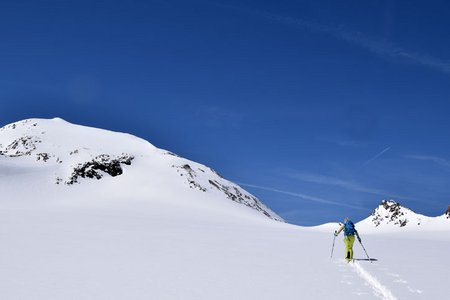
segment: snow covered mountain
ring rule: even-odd
[[[401,229],[412,230],[418,229],[421,230],[446,230],[450,229],[450,221],[447,217],[448,212],[441,216],[435,217],[431,217],[419,214],[407,208],[402,206],[397,202],[393,200],[382,200],[380,204],[373,212],[370,216],[357,224],[359,228],[364,228],[364,230],[375,230],[380,232],[384,232],[387,230],[403,230]]]
[[[127,198],[137,197],[136,192],[148,198],[159,199],[184,197],[187,201],[197,201],[197,198],[206,198],[210,201],[222,202],[230,200],[241,205],[248,214],[248,207],[273,220],[284,221],[258,199],[237,185],[223,178],[213,170],[203,165],[180,157],[170,152],[156,148],[145,140],[126,134],[71,124],[59,118],[49,120],[43,119],[29,119],[4,126],[0,130],[0,175],[8,175],[9,184],[17,184],[17,182],[29,182],[30,189],[35,188],[35,193],[47,193],[56,194],[65,199],[81,189],[73,187],[80,184],[85,192],[101,189],[113,185],[115,192],[107,196],[112,198],[120,196]],[[93,179],[102,181],[95,184],[88,182]]]
[[[241,299],[251,300],[346,299],[446,299],[450,282],[450,270],[444,262],[450,250],[450,236],[441,230],[421,232],[412,226],[414,221],[409,221],[403,226],[405,216],[412,217],[402,208],[395,214],[383,206],[378,211],[382,217],[378,226],[367,218],[368,231],[358,226],[365,247],[372,259],[368,260],[359,244],[355,244],[355,262],[348,264],[344,261],[344,242],[332,235],[337,226],[310,228],[272,221],[281,219],[254,197],[236,185],[222,178],[208,167],[179,157],[167,151],[158,149],[147,142],[134,136],[70,124],[60,119],[46,120],[30,119],[0,128],[0,298],[11,300],[73,299],[94,300],[154,299],[181,300],[218,300]],[[442,215],[442,222],[450,223],[450,219]],[[382,227],[398,229],[389,232]]]
[[[376,208],[372,214],[372,221],[376,227],[382,225],[392,224],[399,227],[405,227],[408,223],[413,224],[420,225],[423,216],[418,215],[409,209],[401,206],[400,204],[392,200],[383,200],[377,209]]]

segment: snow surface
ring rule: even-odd
[[[34,127],[45,127],[48,134],[30,155],[13,156],[16,149],[0,156],[0,299],[26,299],[245,299],[446,299],[450,282],[450,268],[446,262],[450,248],[450,234],[443,230],[376,231],[368,231],[363,223],[357,225],[365,247],[373,261],[368,261],[360,245],[355,244],[355,263],[345,263],[342,236],[336,238],[333,258],[330,257],[336,223],[309,228],[274,221],[277,215],[265,207],[270,217],[253,207],[229,199],[223,191],[207,185],[207,178],[213,178],[225,186],[233,187],[231,183],[210,173],[204,178],[201,171],[191,178],[184,168],[171,168],[172,164],[182,166],[186,161],[154,147],[147,142],[131,136],[75,126],[59,119],[26,121]],[[117,156],[127,153],[135,157],[130,165],[123,165],[123,175],[113,177],[106,174],[99,180],[83,178],[76,184],[63,184],[74,165],[104,153]],[[18,135],[4,129],[0,134],[2,152]],[[51,154],[52,160],[36,161],[35,150]],[[207,171],[207,167],[188,161],[192,169]],[[186,178],[195,179],[207,192],[189,183]],[[80,149],[82,158],[66,154]],[[60,132],[69,128],[74,132],[69,136]],[[30,151],[25,144],[20,152]],[[58,185],[54,178],[62,178]]]

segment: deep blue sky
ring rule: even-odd
[[[431,215],[441,215],[450,203],[450,3],[446,1],[287,1],[236,1],[19,1],[0,1],[0,125],[31,117],[61,117],[71,122],[130,133],[145,138],[157,146],[212,167],[229,179],[242,184],[290,222],[307,225],[339,220],[347,215],[357,220],[368,216],[383,198],[392,198],[420,213]]]

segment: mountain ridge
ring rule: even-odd
[[[357,226],[364,228],[364,230],[408,230],[416,228],[416,229],[433,230],[450,229],[450,221],[447,215],[448,211],[442,215],[434,217],[427,216],[417,213],[395,201],[391,199],[392,200],[382,200],[378,207],[374,209],[371,215],[357,223]]]
[[[223,178],[211,168],[178,156],[168,151],[157,148],[147,141],[128,134],[73,124],[59,118],[52,119],[28,119],[3,126],[0,130],[0,163],[6,166],[2,172],[12,175],[42,173],[33,177],[33,183],[41,179],[41,185],[73,186],[78,185],[85,185],[91,179],[106,181],[121,177],[125,173],[127,177],[136,176],[145,186],[137,181],[130,183],[132,189],[147,189],[149,193],[167,198],[169,194],[179,197],[184,197],[188,188],[190,198],[202,197],[199,193],[206,194],[210,198],[219,201],[226,199],[250,208],[271,219],[278,221],[284,220],[257,198],[236,184]],[[146,177],[154,183],[147,182]],[[178,194],[171,191],[177,190]]]

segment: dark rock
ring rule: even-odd
[[[214,187],[223,192],[229,199],[233,201],[247,206],[257,210],[261,212],[267,216],[267,217],[272,218],[270,214],[266,211],[259,201],[255,197],[251,197],[245,194],[235,186],[229,186],[222,184],[215,180],[209,180],[209,183]]]
[[[180,176],[186,175],[186,178],[190,188],[195,188],[201,191],[206,192],[206,188],[205,188],[199,183],[195,180],[197,176],[196,172],[191,167],[189,164],[185,164],[181,166],[178,166],[172,165],[173,168],[176,168],[178,173],[180,173]]]
[[[130,155],[124,154],[122,156],[115,158],[111,158],[108,154],[104,154],[96,157],[92,160],[88,162],[81,164],[74,168],[73,172],[66,184],[70,185],[78,182],[78,177],[85,178],[90,178],[101,179],[105,173],[113,177],[123,174],[123,170],[120,164],[130,165],[134,157]]]
[[[172,152],[168,151],[163,154],[172,156],[176,157],[180,157],[178,155]]]
[[[376,225],[374,226],[379,226],[380,224],[385,222],[394,224],[400,226],[398,227],[403,227],[407,225],[408,221],[404,216],[404,213],[400,204],[396,202],[391,200],[388,201],[384,199],[381,203],[379,208],[375,209],[372,215],[372,222]]]
[[[263,204],[256,198],[252,197],[248,194],[241,191],[237,186],[233,185],[226,185],[216,180],[209,179],[208,181],[211,187],[216,189],[224,193],[228,199],[233,201],[250,207],[259,211],[268,217],[275,220],[280,220],[275,218],[268,212]],[[201,191],[206,192],[208,189],[198,183],[197,174],[197,170],[206,175],[206,171],[200,168],[195,168],[195,171],[189,164],[185,164],[180,166],[172,165],[172,167],[177,169],[177,171],[181,176],[185,176],[190,188],[195,188]],[[222,178],[218,173],[211,169],[209,170],[215,175],[214,178]]]
[[[39,153],[35,156],[37,156],[36,160],[38,161],[42,160],[42,161],[46,162],[48,161],[50,157],[48,153]]]
[[[36,148],[36,144],[41,142],[38,138],[29,136],[25,136],[20,138],[19,138],[10,143],[8,146],[6,146],[4,150],[0,150],[0,155],[3,155],[11,157],[17,157],[27,155],[31,155],[31,154]]]

